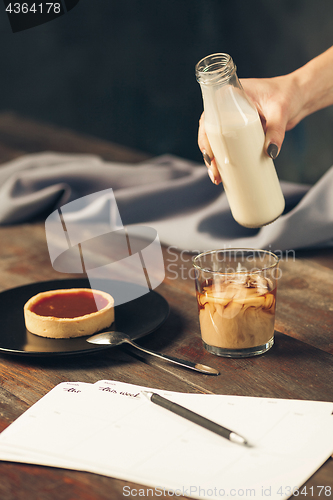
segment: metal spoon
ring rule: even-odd
[[[99,334],[96,334],[86,339],[88,343],[99,344],[119,345],[123,343],[127,343],[140,350],[144,352],[171,362],[191,369],[199,372],[211,375],[219,375],[219,372],[213,368],[207,366],[199,363],[195,363],[170,356],[165,355],[145,348],[140,346],[133,341],[127,334],[121,332],[115,331],[110,331],[106,332],[103,332]]]

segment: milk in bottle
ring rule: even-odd
[[[256,228],[270,223],[280,216],[284,209],[285,203],[273,161],[264,151],[264,133],[258,113],[254,106],[250,102],[242,88],[236,74],[236,68],[230,56],[226,54],[214,54],[201,60],[196,67],[196,75],[201,87],[204,104],[206,132],[218,167],[233,216],[238,223],[246,227]]]

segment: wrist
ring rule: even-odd
[[[326,106],[333,104],[333,47],[290,74],[290,76],[294,81],[297,86],[300,100],[301,99],[302,104],[302,118]]]
[[[314,81],[314,77],[312,73],[311,68],[306,67],[306,65],[295,71],[289,75],[298,97],[300,109],[300,120],[306,116],[314,111],[313,108],[315,105],[315,93],[313,87]]]

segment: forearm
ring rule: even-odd
[[[312,113],[318,110],[333,104],[333,45],[332,47],[309,62],[294,72],[290,75],[296,83],[302,96],[303,106],[299,120]]]

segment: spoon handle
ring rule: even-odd
[[[130,339],[126,339],[125,341],[134,347],[146,353],[157,357],[171,362],[191,369],[199,372],[210,375],[219,375],[219,372],[215,369],[208,366],[202,364],[180,359],[172,356],[168,356],[149,349],[143,348],[145,347],[140,346]]]

